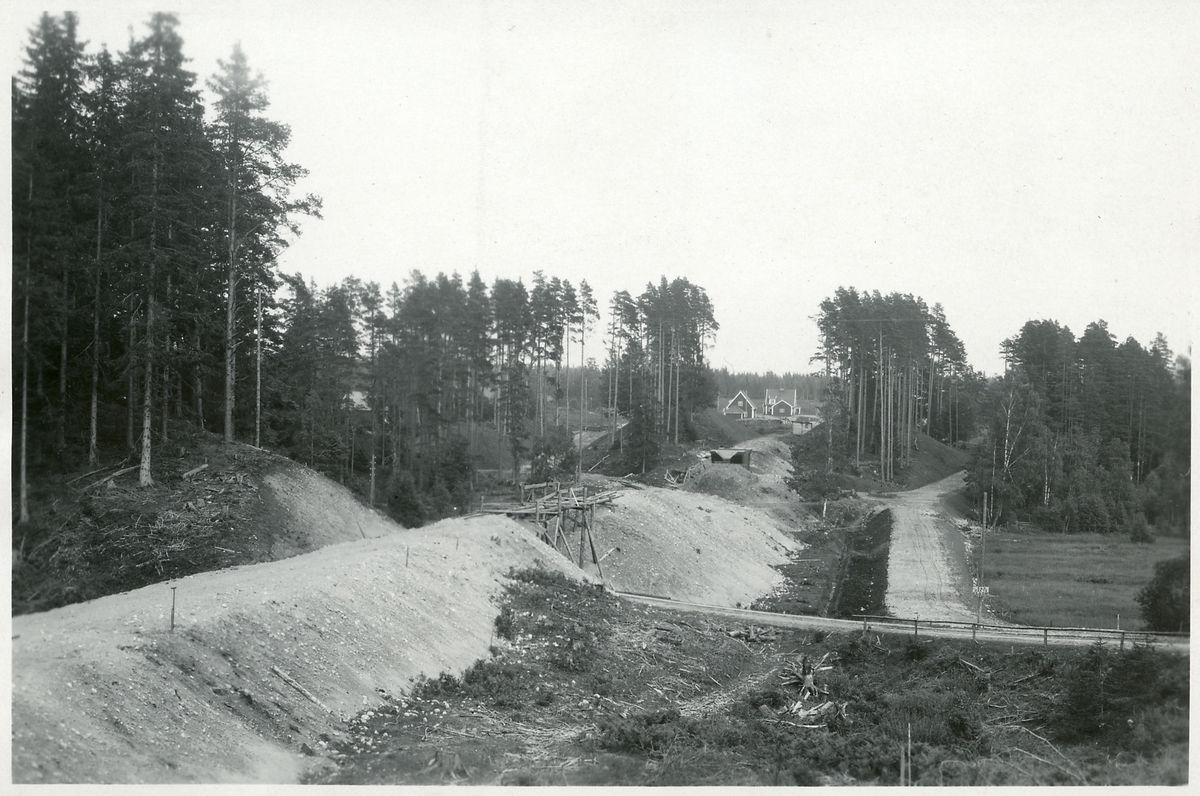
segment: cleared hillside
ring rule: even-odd
[[[123,462],[91,472],[42,479],[39,486],[48,509],[14,530],[13,611],[17,614],[41,611],[200,572],[288,558],[332,544],[381,536],[402,529],[385,515],[362,504],[344,487],[289,459],[240,443],[226,445],[218,436],[194,430],[178,438],[171,453],[156,460],[153,487],[137,487],[137,472],[127,472]]]
[[[359,504],[347,490],[296,464],[244,448],[208,477],[157,488],[177,502],[187,490],[212,488],[213,523],[228,528],[222,546],[255,541],[260,555],[287,556],[278,560],[200,572],[40,613],[18,616],[13,621],[13,775],[16,782],[296,782],[320,751],[337,742],[352,715],[409,692],[422,676],[460,674],[492,646],[499,597],[511,571],[538,567],[577,579],[593,578],[538,539],[534,527],[495,515],[451,520],[407,531]],[[759,508],[678,489],[629,489],[608,509],[598,512],[596,535],[607,580],[614,588],[733,606],[749,604],[779,584],[777,566],[800,548],[780,521]],[[238,467],[243,491],[229,490]],[[227,511],[216,498],[237,496]],[[318,549],[295,555],[303,545]]]

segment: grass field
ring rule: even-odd
[[[1121,628],[1144,629],[1136,596],[1152,577],[1157,562],[1176,557],[1188,551],[1188,539],[1160,538],[1151,544],[1136,544],[1118,535],[1025,533],[1015,534],[1001,531],[988,537],[983,583],[990,588],[990,604],[998,615],[1010,621],[1035,626],[1079,627],[1116,627],[1119,613]],[[973,553],[978,568],[980,550],[977,546]]]

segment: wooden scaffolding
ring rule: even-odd
[[[621,493],[613,490],[589,492],[589,487],[555,482],[548,482],[521,486],[521,498],[519,503],[486,502],[481,500],[480,513],[501,514],[533,522],[540,528],[539,537],[581,568],[585,566],[588,553],[600,576],[604,578],[601,562],[603,557],[598,555],[594,542],[595,512],[597,505],[612,503]],[[577,534],[578,538],[577,560],[572,554],[572,544]]]

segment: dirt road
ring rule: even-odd
[[[943,498],[964,486],[966,472],[960,472],[921,488],[899,493],[885,503],[892,511],[892,525],[888,567],[888,586],[884,603],[892,616],[933,620],[974,621],[977,613],[971,603],[971,580],[966,565],[961,537],[947,513]]]

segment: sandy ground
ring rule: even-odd
[[[495,601],[509,568],[541,564],[562,571],[574,569],[520,524],[502,517],[480,517],[338,545],[286,560],[204,574],[12,620],[12,775],[14,782],[294,782],[309,761],[301,745],[318,752],[343,718],[380,701],[378,690],[401,694],[420,676],[460,671],[486,654],[492,638]],[[176,586],[175,631],[170,632],[171,584]],[[313,700],[288,683],[276,668],[308,690]]]
[[[892,525],[888,567],[888,586],[884,602],[891,614],[898,617],[936,620],[975,621],[976,612],[971,600],[971,582],[963,553],[961,537],[943,497],[964,487],[965,471],[917,489],[900,493],[884,502],[892,511]]]
[[[278,561],[205,573],[39,614],[15,617],[12,624],[12,779],[19,783],[294,783],[338,734],[343,719],[381,702],[381,693],[404,694],[419,677],[461,672],[488,653],[506,573],[538,564],[579,577],[590,576],[537,539],[533,527],[497,515],[451,520],[409,531],[356,502],[346,490],[300,467],[285,467],[265,477],[263,520],[289,531],[288,548],[320,549]],[[799,547],[776,512],[685,489],[629,488],[611,506],[597,511],[595,541],[613,588],[728,606],[747,605],[782,581],[774,566]],[[732,476],[768,504],[785,466],[763,460],[766,470]],[[172,585],[175,589],[175,630],[171,632]]]
[[[745,506],[714,496],[682,490],[649,487],[641,490],[628,490],[614,504],[597,510],[594,536],[606,584],[617,590],[732,607],[747,605],[771,591],[783,578],[772,566],[787,562],[789,554],[803,547],[784,532],[787,528],[756,507]],[[585,569],[595,573],[589,559]]]

